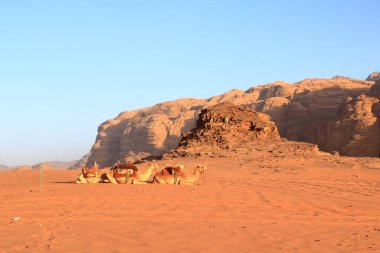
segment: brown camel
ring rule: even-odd
[[[84,167],[82,169],[81,174],[80,174],[75,182],[76,184],[87,183],[99,183],[100,181],[100,176],[97,164],[96,165],[96,161],[94,165],[92,168]]]
[[[197,166],[194,170],[194,171],[193,175],[189,176],[188,177],[184,171],[184,167],[185,166],[181,165],[180,166],[174,167],[167,167],[165,168],[160,172],[155,175],[153,179],[153,183],[162,184],[170,184],[177,185],[181,184],[184,185],[191,185],[193,184],[199,179],[200,175],[204,175],[205,171],[206,173],[207,167],[205,166]]]
[[[150,165],[147,169],[145,173],[140,173],[137,167],[133,165],[127,164],[117,164],[112,168],[110,169],[110,173],[106,173],[102,175],[103,182],[109,182],[115,184],[146,184],[151,176],[153,172],[153,170],[157,170],[157,165],[153,164]]]

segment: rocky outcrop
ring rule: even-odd
[[[210,146],[225,149],[231,149],[244,143],[254,143],[266,141],[277,141],[281,139],[274,121],[273,123],[269,116],[265,114],[257,112],[249,108],[235,105],[229,102],[224,102],[202,110],[199,116],[195,129],[188,133],[184,134],[182,139],[179,144],[179,147],[206,146]]]
[[[374,72],[372,73],[368,76],[366,80],[369,81],[373,81],[380,80],[380,72]]]
[[[338,76],[331,79],[308,79],[292,84],[280,81],[251,88],[246,91],[235,90],[207,99],[182,99],[163,103],[147,108],[122,113],[114,119],[108,120],[99,127],[96,141],[91,150],[87,165],[91,166],[95,161],[101,166],[109,166],[118,160],[122,161],[131,156],[151,155],[156,156],[176,147],[181,139],[181,134],[188,132],[196,126],[196,121],[201,110],[226,101],[239,105],[248,107],[257,111],[267,113],[277,125],[281,136],[296,141],[302,141],[320,144],[323,150],[329,151],[332,145],[327,143],[332,135],[327,132],[331,130],[331,125],[341,116],[340,109],[349,96],[353,98],[368,94],[374,82]],[[357,153],[353,155],[363,155]]]
[[[282,156],[286,155],[295,156],[301,152],[304,156],[313,155],[321,155],[321,153],[316,145],[298,142],[290,142],[285,140],[280,137],[277,127],[267,114],[257,112],[252,109],[245,106],[238,106],[228,102],[224,102],[202,110],[197,121],[196,127],[190,132],[184,134],[177,148],[171,150],[163,155],[163,159],[174,159],[184,157],[192,157],[196,158],[203,157],[215,158],[216,157],[238,157],[244,154],[246,155],[252,152],[263,151],[270,153],[274,156]]]
[[[349,156],[361,156],[380,157],[380,126],[379,122],[380,112],[380,82],[378,80],[367,95],[360,95],[353,98],[348,96],[338,112],[337,119],[331,122],[327,125],[327,129],[324,133],[326,136],[324,142],[320,143],[321,148],[330,151],[335,150],[342,154]]]

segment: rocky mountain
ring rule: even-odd
[[[321,147],[327,150],[334,150],[338,151],[342,154],[349,156],[359,156],[380,157],[380,126],[379,122],[380,112],[380,80],[379,80],[371,87],[370,92],[365,95],[361,95],[354,97],[349,97],[344,101],[337,114],[337,119],[327,124],[325,133],[325,141],[321,143]]]
[[[205,108],[227,101],[237,105],[244,106],[269,115],[277,126],[281,136],[290,140],[308,142],[318,144],[323,151],[337,151],[344,155],[366,156],[369,152],[359,151],[351,151],[350,146],[343,144],[351,141],[351,136],[342,133],[339,138],[330,131],[340,132],[336,126],[338,119],[346,117],[343,108],[348,102],[350,98],[357,98],[362,95],[368,95],[375,82],[364,80],[337,76],[330,79],[308,79],[292,84],[280,81],[251,88],[245,91],[241,90],[235,90],[207,99],[182,99],[161,103],[151,107],[122,113],[114,119],[108,120],[99,126],[96,141],[91,150],[88,158],[87,165],[92,165],[95,161],[101,166],[109,166],[118,160],[124,160],[134,156],[160,155],[169,150],[176,147],[181,139],[181,135],[194,128],[199,114]],[[376,142],[373,146],[380,147]],[[376,153],[371,152],[372,156]]]

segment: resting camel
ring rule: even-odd
[[[96,161],[94,165],[92,168],[84,167],[82,169],[81,174],[80,174],[75,182],[76,184],[85,183],[99,183],[100,179],[100,176],[97,164],[96,165]]]
[[[160,172],[155,175],[153,179],[153,183],[162,184],[167,184],[180,185],[178,184],[186,185],[190,185],[194,184],[199,178],[201,174],[202,176],[208,168],[205,166],[197,166],[194,170],[194,171],[193,175],[189,176],[188,177],[184,171],[184,167],[185,166],[182,165],[175,167],[167,167],[165,168]]]
[[[118,164],[113,167],[110,170],[111,173],[106,173],[102,175],[103,181],[105,182],[109,182],[115,184],[146,184],[150,177],[151,177],[153,170],[157,170],[157,165],[153,164],[150,165],[147,169],[145,173],[141,173],[139,172],[137,167],[133,165],[127,164]]]

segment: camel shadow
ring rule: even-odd
[[[49,183],[56,184],[75,184],[74,181],[64,181],[60,182],[51,182]]]

